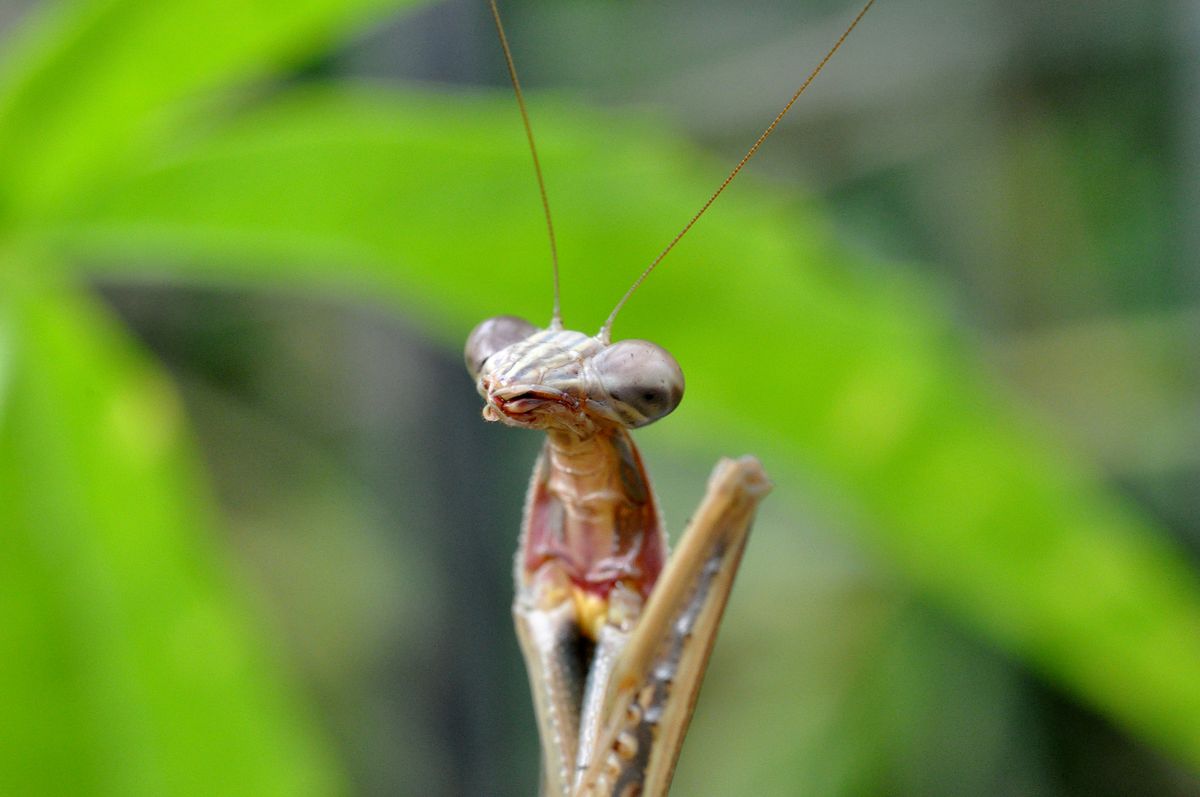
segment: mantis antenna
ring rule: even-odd
[[[633,283],[617,303],[598,333],[597,337],[606,345],[611,339],[611,329],[618,313],[651,273],[708,209],[756,153],[764,142],[774,131],[783,118],[839,49],[876,0],[869,0],[850,24],[767,127],[708,199]]]
[[[553,273],[553,309],[550,329],[563,329],[560,304],[559,267],[556,240],[548,197],[531,123],[513,59],[497,5],[496,0],[488,0],[502,49],[505,61],[527,137],[547,226]]]

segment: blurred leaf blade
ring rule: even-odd
[[[939,308],[919,299],[921,291],[888,265],[869,263],[833,244],[819,215],[792,199],[745,181],[725,197],[632,304],[618,325],[618,335],[654,337],[676,352],[689,376],[689,400],[661,433],[685,444],[708,437],[712,448],[756,446],[779,477],[820,472],[832,493],[862,507],[876,545],[922,589],[1131,728],[1194,764],[1200,764],[1200,591],[1187,563],[1144,518],[1106,494],[1095,474],[1058,450],[1051,437],[1008,410],[951,335]],[[420,317],[446,344],[457,344],[474,321],[503,311],[548,316],[545,244],[523,143],[506,99],[319,91],[276,105],[122,187],[58,231],[67,250],[103,261],[140,254],[168,258],[167,275],[259,285],[317,285],[382,299]],[[564,307],[569,325],[586,328],[598,322],[641,264],[659,248],[721,176],[721,168],[682,154],[678,143],[649,126],[626,125],[547,102],[536,111],[565,260]]]
[[[6,696],[0,760],[0,791],[9,794],[170,794],[321,795],[342,793],[344,785],[318,734],[263,653],[264,644],[236,596],[205,520],[210,517],[183,428],[182,411],[169,384],[85,297],[63,290],[29,286],[5,292],[0,312],[9,366],[0,422],[0,525],[5,531],[5,555],[0,558],[0,686]]]
[[[368,15],[390,8],[414,4],[420,0],[249,0],[237,3],[205,0],[84,0],[55,7],[15,42],[0,77],[0,223],[9,217],[43,213],[90,187],[133,158],[139,146],[170,129],[171,106],[248,78],[265,76],[312,54]]]

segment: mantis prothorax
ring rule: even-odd
[[[535,467],[526,502],[515,571],[514,618],[531,685],[542,750],[542,797],[662,797],[666,794],[723,611],[758,503],[771,487],[759,463],[753,456],[718,461],[699,508],[669,560],[666,537],[649,481],[629,431],[668,415],[682,400],[685,378],[672,356],[658,345],[643,340],[610,341],[613,322],[627,300],[746,164],[873,4],[870,0],[716,191],[624,294],[596,336],[563,328],[559,303],[557,257],[549,207],[529,118],[495,0],[489,1],[529,141],[550,236],[555,301],[550,323],[544,330],[511,315],[482,321],[469,335],[465,352],[467,367],[485,403],[484,419],[545,432],[548,439]]]

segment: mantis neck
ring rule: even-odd
[[[645,599],[654,585],[666,557],[666,542],[650,485],[636,449],[627,431],[613,426],[584,437],[557,430],[551,431],[531,490],[523,559],[526,574],[531,576],[546,564],[562,570],[576,588],[604,600],[619,582]]]

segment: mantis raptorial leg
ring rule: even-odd
[[[509,315],[490,319],[477,326],[466,343],[466,364],[485,403],[484,419],[545,432],[548,438],[530,483],[515,570],[514,618],[530,681],[542,744],[542,797],[662,797],[666,794],[756,508],[771,486],[755,457],[720,460],[700,506],[668,561],[666,537],[649,480],[629,432],[671,413],[683,397],[684,375],[672,356],[656,344],[638,340],[610,341],[614,319],[630,296],[736,176],[870,8],[869,2],[711,197],[633,283],[595,336],[563,328],[559,306],[557,260],[548,202],[529,119],[495,0],[489,0],[530,145],[550,235],[555,287],[552,320],[545,330]]]
[[[667,791],[722,615],[759,501],[771,488],[758,460],[752,457],[719,460],[710,478],[707,492],[656,586],[638,623],[609,675],[602,713],[608,723],[596,741],[575,793],[580,796],[638,794],[661,795]]]

